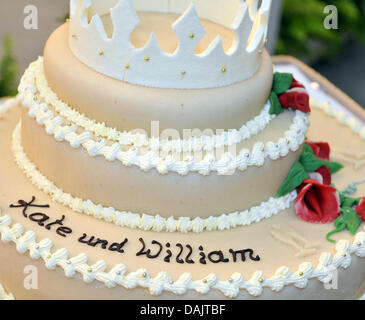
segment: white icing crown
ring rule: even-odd
[[[259,0],[192,0],[71,0],[70,13],[69,43],[73,54],[81,61],[93,69],[108,76],[134,84],[162,88],[177,88],[181,89],[222,87],[248,79],[256,73],[261,64],[263,49],[267,33],[271,0],[262,0],[259,6]],[[151,32],[150,39],[143,48],[137,48],[130,42],[131,34],[139,23],[138,11],[182,14],[172,25],[178,37],[178,47],[174,53],[165,53],[160,47],[155,34]],[[223,46],[221,35],[217,35],[207,48],[200,55],[193,52],[206,33],[201,23],[200,18],[209,20],[235,31],[235,38],[230,49],[225,52]],[[102,19],[110,13],[113,35],[109,38]]]

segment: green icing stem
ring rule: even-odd
[[[345,221],[342,220],[340,216],[339,218],[336,219],[335,223],[336,229],[330,232],[326,235],[326,239],[330,242],[332,243],[336,243],[336,241],[330,238],[333,235],[342,231],[346,229],[347,225],[346,225]]]

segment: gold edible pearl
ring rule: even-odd
[[[143,59],[147,62],[151,61],[150,60],[150,57],[148,56],[147,56]]]
[[[47,259],[51,259],[51,255],[49,255],[48,254]]]
[[[104,55],[104,50],[100,50],[99,53],[100,56]]]
[[[192,40],[195,36],[194,33],[190,33],[189,36]]]
[[[345,253],[341,255],[344,257],[346,257],[346,253]]]
[[[203,279],[203,283],[207,284],[206,283],[208,282],[207,279]]]
[[[72,34],[72,38],[77,39],[77,35],[76,34]]]
[[[145,272],[142,274],[143,278],[146,278],[147,277],[147,273]]]
[[[261,283],[263,283],[264,280],[261,278],[257,280]]]
[[[184,78],[186,74],[186,71],[181,71],[181,72],[180,76],[181,74],[181,78]]]
[[[86,271],[88,271],[88,273],[92,273],[93,270],[90,268]]]
[[[299,272],[299,275],[302,276],[305,274],[303,272]]]
[[[224,75],[227,71],[227,68],[225,66],[221,68],[221,71]]]
[[[125,64],[125,69],[129,70],[130,68],[130,64],[126,63],[128,64]]]

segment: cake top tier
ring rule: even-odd
[[[78,59],[93,69],[108,76],[133,84],[151,87],[185,89],[222,87],[246,80],[253,76],[260,67],[264,44],[266,39],[271,0],[262,0],[259,6],[259,0],[185,0],[71,0],[69,38],[71,50]],[[162,50],[155,34],[151,29],[150,37],[146,44],[139,48],[133,44],[132,37],[133,32],[140,23],[139,12],[158,13],[162,23],[171,18],[171,14],[180,15],[172,25],[177,37],[178,45],[172,53]],[[232,34],[232,44],[228,47],[224,45],[220,33],[207,45],[202,45],[206,31],[202,24],[206,20],[230,30]]]

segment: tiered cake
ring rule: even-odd
[[[365,275],[364,261],[359,258],[365,256],[365,233],[361,231],[365,217],[364,201],[360,196],[365,190],[358,180],[347,193],[339,192],[365,174],[365,169],[348,167],[335,174],[343,166],[330,160],[328,144],[305,142],[306,138],[333,142],[339,148],[348,146],[350,140],[352,150],[364,150],[365,129],[355,121],[341,118],[351,129],[344,127],[321,111],[314,110],[311,115],[315,124],[309,135],[309,98],[305,88],[290,75],[274,73],[271,59],[264,47],[266,39],[271,1],[245,0],[128,0],[71,0],[69,21],[50,35],[43,57],[31,64],[21,80],[18,98],[7,103],[6,108],[19,105],[6,113],[0,125],[2,158],[1,175],[6,183],[1,185],[0,250],[0,284],[19,299],[75,299],[212,298],[351,298],[360,293]],[[23,286],[24,267],[36,266],[38,290]],[[335,276],[340,275],[338,290],[326,290]],[[324,108],[330,114],[330,107],[315,102],[312,107]],[[351,264],[348,271],[335,272]]]

